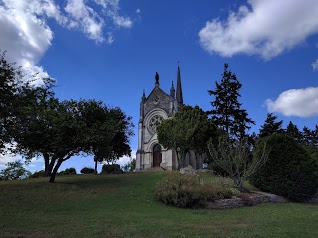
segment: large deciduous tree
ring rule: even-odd
[[[20,69],[16,67],[14,63],[9,63],[5,58],[5,52],[0,51],[0,111],[0,153],[5,153],[6,149],[6,144],[11,142],[12,138],[7,129],[15,124],[15,114],[19,108],[19,92],[21,91],[22,77],[22,73]]]
[[[182,168],[187,153],[192,150],[199,154],[203,154],[206,149],[206,144],[210,137],[214,136],[216,129],[213,123],[209,121],[207,116],[205,112],[197,106],[193,107],[189,106],[182,106],[182,108],[175,114],[174,118],[164,120],[157,128],[158,138],[159,142],[165,147],[170,149],[174,149],[176,152],[178,163],[178,169]]]
[[[130,155],[129,139],[133,133],[131,129],[132,125],[131,118],[126,116],[119,108],[112,109],[105,106],[102,102],[93,100],[82,100],[78,101],[72,100],[67,101],[57,102],[53,107],[43,107],[43,111],[38,105],[38,111],[32,115],[30,120],[25,120],[24,129],[21,134],[16,136],[16,141],[19,143],[17,149],[24,154],[30,159],[35,155],[43,155],[45,162],[45,167],[46,175],[50,177],[50,182],[54,182],[58,170],[63,162],[75,155],[94,155],[99,161],[116,153],[116,156]],[[122,134],[121,139],[116,135]]]
[[[10,64],[5,60],[4,53],[0,58],[0,152],[6,153],[10,152],[23,155],[27,162],[36,156],[44,158],[46,176],[50,176],[50,182],[54,182],[56,173],[63,162],[75,155],[83,154],[86,155],[94,155],[99,160],[112,158],[117,159],[121,156],[130,154],[129,139],[133,135],[131,118],[127,116],[120,108],[109,108],[99,101],[91,100],[70,100],[61,102],[56,98],[53,90],[54,86],[54,80],[48,79],[43,79],[43,84],[37,87],[33,86],[28,82],[23,81],[27,77],[23,76],[19,68],[15,68],[14,64]],[[8,144],[12,144],[11,148]]]
[[[223,129],[226,132],[233,138],[242,138],[246,136],[246,130],[251,128],[250,124],[256,124],[253,120],[248,117],[248,113],[244,109],[240,109],[242,104],[237,100],[241,96],[239,91],[242,85],[238,80],[235,74],[228,70],[228,64],[224,64],[224,71],[222,75],[221,83],[215,82],[216,87],[215,90],[208,90],[209,95],[214,96],[214,100],[211,103],[213,109],[207,112],[212,118],[216,125]]]

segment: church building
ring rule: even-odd
[[[183,104],[183,98],[181,81],[180,68],[178,65],[177,78],[177,88],[175,92],[173,81],[170,90],[170,94],[165,93],[160,87],[159,74],[156,72],[155,79],[155,86],[151,93],[146,97],[145,92],[143,92],[140,105],[140,117],[138,125],[138,149],[136,155],[136,171],[147,170],[153,168],[160,168],[168,170],[174,170],[178,168],[178,162],[175,150],[165,148],[158,142],[156,128],[161,122],[163,120],[173,117],[178,110]],[[193,152],[189,152],[184,163],[185,166],[190,165],[196,169],[201,168],[202,164],[201,158],[198,162]]]

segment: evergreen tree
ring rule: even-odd
[[[238,98],[241,97],[239,91],[242,85],[238,80],[235,74],[228,70],[228,64],[224,64],[224,71],[222,75],[221,83],[215,82],[216,86],[216,90],[208,90],[209,95],[214,97],[214,101],[211,102],[213,109],[207,112],[209,116],[212,115],[212,119],[215,123],[218,126],[228,133],[232,138],[242,138],[246,136],[246,130],[251,128],[250,124],[256,124],[252,119],[248,118],[248,114],[245,109],[241,109],[241,103],[239,103]]]
[[[308,127],[304,126],[302,133],[302,139],[303,137],[302,144],[304,144],[306,146],[313,146],[313,134],[312,129],[311,131]]]
[[[262,128],[260,130],[259,137],[262,138],[267,137],[276,133],[283,133],[284,131],[282,128],[283,121],[275,121],[277,120],[277,116],[274,116],[273,113],[268,113],[264,125],[260,127]]]
[[[297,126],[295,125],[290,121],[286,129],[286,133],[297,140],[299,142],[303,141],[302,140],[302,134],[299,130]]]

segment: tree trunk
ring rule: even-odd
[[[95,166],[94,175],[97,175],[97,158],[95,161]]]
[[[53,183],[55,182],[55,178],[58,170],[63,161],[63,158],[59,158],[56,165],[55,166],[51,175],[49,182]]]
[[[43,155],[45,163],[45,177],[48,177],[49,175],[49,154],[45,153],[43,153]]]
[[[235,186],[240,192],[245,193],[250,193],[251,191],[247,188],[243,186],[243,181],[239,179],[234,179]]]
[[[48,171],[48,175],[46,176],[51,176],[52,171],[56,161],[57,157],[56,155],[53,155],[49,164]]]

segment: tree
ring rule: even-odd
[[[266,144],[261,147],[256,146],[254,150],[253,157],[251,157],[251,147],[249,143],[247,138],[239,140],[234,141],[229,138],[225,133],[224,135],[219,137],[219,142],[216,146],[210,139],[208,146],[209,151],[214,163],[225,171],[233,181],[235,186],[239,191],[244,192],[251,192],[243,186],[243,182],[249,177],[257,171],[266,161],[268,157],[269,151]]]
[[[100,130],[97,132],[91,131],[93,137],[98,136],[92,140],[93,142],[92,146],[93,150],[95,165],[95,174],[97,174],[97,162],[101,162],[105,161],[109,162],[113,162],[117,160],[121,157],[126,155],[127,156],[131,156],[131,149],[129,145],[130,136],[134,135],[133,130],[132,132],[133,125],[131,121],[132,117],[127,117],[121,109],[117,107],[108,110],[108,114],[107,118],[108,122],[105,122],[106,118],[101,118],[97,127],[96,126],[93,128]],[[100,133],[100,131],[103,127],[104,133]],[[94,123],[97,123],[96,117]]]
[[[301,132],[299,130],[297,126],[295,125],[290,121],[286,129],[286,134],[290,135],[292,137],[297,140],[297,141],[301,143],[303,141],[303,137]]]
[[[7,167],[1,171],[0,172],[0,177],[5,180],[16,180],[28,178],[31,174],[32,173],[24,168],[20,160],[13,162],[8,162],[6,165]]]
[[[130,161],[128,163],[123,166],[123,171],[126,172],[131,172],[135,170],[136,166],[136,159],[130,158]]]
[[[276,133],[283,133],[284,130],[281,128],[283,123],[283,121],[275,121],[277,120],[277,116],[274,116],[273,113],[269,113],[268,112],[267,117],[263,126],[262,125],[259,133],[259,137],[262,138],[267,137]]]
[[[72,100],[60,102],[52,99],[52,103],[47,103],[46,106],[40,107],[41,104],[36,103],[30,106],[35,106],[39,109],[33,108],[34,114],[26,114],[24,122],[21,122],[22,130],[18,131],[15,138],[18,144],[16,150],[20,153],[25,154],[28,160],[36,155],[44,157],[47,176],[50,176],[50,182],[54,182],[58,170],[62,163],[75,155],[93,155],[105,158],[107,150],[107,155],[114,151],[111,144],[117,133],[124,133],[127,143],[132,133],[132,125],[130,117],[128,117],[119,109],[110,109],[101,103],[94,100],[82,100],[78,101]],[[124,141],[117,141],[119,145]],[[116,111],[116,113],[111,113],[111,111]],[[121,118],[117,117],[120,113]]]
[[[243,109],[241,109],[241,103],[239,103],[238,98],[241,97],[239,91],[242,85],[238,80],[235,74],[228,70],[228,64],[224,64],[224,71],[222,75],[221,83],[215,82],[216,88],[215,90],[208,90],[209,95],[214,97],[214,101],[211,102],[213,109],[207,112],[209,116],[212,115],[212,119],[215,123],[215,124],[221,128],[231,136],[229,137],[238,138],[244,138],[246,135],[246,130],[251,128],[250,124],[256,124],[253,120],[248,117],[248,113]]]
[[[12,138],[8,132],[8,128],[15,124],[15,113],[19,108],[18,95],[21,89],[22,79],[22,74],[20,68],[15,67],[15,64],[6,62],[8,61],[5,58],[5,52],[1,53],[1,49],[0,52],[0,111],[0,153],[6,152],[6,144],[12,142]]]
[[[160,143],[166,148],[170,149],[174,149],[176,152],[178,163],[178,169],[182,168],[187,153],[191,150],[202,154],[206,148],[206,143],[214,134],[216,129],[213,123],[209,121],[207,116],[202,109],[197,106],[193,107],[189,106],[184,106],[175,114],[174,118],[164,120],[157,128],[158,139]]]
[[[271,149],[267,162],[252,176],[250,181],[261,190],[283,196],[293,201],[303,201],[310,198],[316,194],[318,190],[318,165],[316,160],[308,154],[304,148],[293,138],[285,134],[275,134],[265,139],[264,141]]]
[[[23,83],[21,71],[5,61],[4,54],[0,58],[0,127],[0,152],[10,152],[23,155],[28,163],[32,158],[43,156],[45,163],[45,172],[46,176],[50,176],[50,182],[54,182],[56,174],[62,163],[75,155],[87,155],[94,154],[99,160],[107,158],[118,158],[123,155],[130,155],[129,139],[133,135],[131,118],[126,116],[119,108],[107,108],[102,102],[93,100],[78,100],[80,101],[70,100],[60,101],[56,98],[53,90],[54,86],[54,80],[48,79],[43,79],[44,83],[41,87],[33,87],[30,82]],[[10,148],[5,145],[10,143],[14,145]]]

